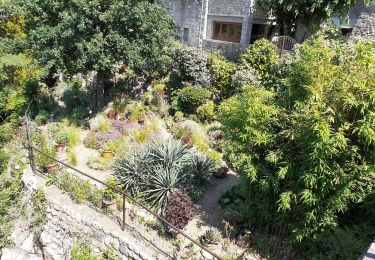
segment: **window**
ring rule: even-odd
[[[239,43],[241,38],[242,24],[240,23],[219,22],[218,22],[214,22],[213,39],[222,41],[233,42]]]
[[[189,39],[189,28],[184,28],[183,33],[183,41],[186,43],[188,43]]]
[[[267,25],[263,24],[253,24],[252,27],[250,43],[252,44],[257,40],[262,38],[266,38],[267,29]]]

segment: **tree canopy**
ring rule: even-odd
[[[367,5],[371,0],[328,0],[324,1],[318,0],[306,0],[302,1],[286,0],[258,0],[258,4],[266,10],[271,11],[277,18],[282,25],[289,27],[295,27],[299,22],[310,26],[317,25],[329,18],[334,14],[342,18],[346,18],[351,7],[359,3],[365,2]]]

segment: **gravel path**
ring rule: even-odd
[[[201,235],[211,226],[217,227],[224,232],[224,228],[222,222],[223,215],[224,211],[220,206],[218,202],[219,198],[224,192],[230,189],[235,185],[239,183],[240,179],[238,175],[234,172],[230,172],[227,177],[223,178],[224,179],[212,178],[210,183],[206,188],[204,192],[204,196],[198,204],[200,207],[199,214],[196,218],[191,221],[185,229],[187,233],[191,236],[196,239]]]

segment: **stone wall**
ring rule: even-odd
[[[80,205],[73,203],[67,195],[63,193],[55,187],[46,187],[45,192],[48,203],[47,216],[47,223],[41,235],[41,242],[43,246],[43,250],[48,259],[52,259],[57,260],[70,258],[71,250],[78,241],[89,241],[92,245],[94,254],[98,255],[110,248],[114,249],[116,253],[123,259],[137,259],[141,260],[146,259],[166,259],[164,255],[146,241],[142,241],[133,236],[126,230],[122,231],[118,222],[113,219],[98,212],[86,205]]]
[[[209,14],[212,15],[218,15],[235,16],[239,16],[243,17],[246,13],[246,11],[244,7],[248,6],[250,1],[252,0],[210,0],[209,3]]]
[[[204,40],[204,48],[211,50],[220,50],[223,55],[231,59],[239,57],[246,47],[246,46],[243,45],[239,43],[224,42],[213,40],[208,39]]]
[[[352,36],[358,38],[362,38],[370,40],[374,42],[375,42],[375,3],[371,3],[369,7],[364,7],[360,10],[358,12],[358,17],[353,29]]]

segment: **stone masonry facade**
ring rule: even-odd
[[[352,36],[358,38],[362,38],[367,39],[375,43],[375,2],[374,2],[369,5],[369,6],[361,8],[358,12],[358,16],[353,29]]]
[[[255,0],[158,0],[157,2],[163,6],[173,17],[182,39],[187,44],[196,47],[212,49],[220,49],[228,56],[234,56],[240,52],[249,45],[252,33],[253,24],[260,24],[268,26],[274,23],[274,19],[271,18],[256,6]],[[233,23],[242,24],[240,42],[230,42],[217,40],[213,39],[214,22]]]

